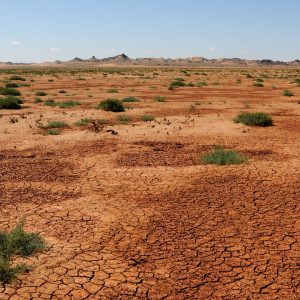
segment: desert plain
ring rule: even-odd
[[[0,110],[0,230],[10,230],[22,219],[26,220],[25,229],[31,232],[37,232],[45,239],[47,249],[23,260],[30,266],[29,272],[20,275],[14,282],[0,286],[0,299],[189,299],[300,299],[300,103],[299,68],[186,68],[33,68],[5,69],[0,71],[0,86],[16,81],[23,103],[19,110]],[[217,145],[234,150],[248,158],[246,163],[220,166],[204,164],[200,158],[212,150]],[[264,112],[272,115],[274,126],[254,127],[233,122],[234,117],[240,112]],[[107,98],[122,99],[130,97],[135,101],[124,102],[125,112],[105,111],[97,108],[99,103]],[[169,84],[178,78],[187,84],[170,90]],[[48,129],[52,122],[63,122],[64,127]],[[294,96],[283,96],[284,89],[292,91]],[[9,80],[16,75],[22,77],[23,81]],[[71,105],[58,105],[67,101],[75,102]]]

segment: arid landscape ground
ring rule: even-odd
[[[299,69],[291,68],[222,69],[131,68],[84,69],[57,69],[28,68],[0,71],[0,87],[9,82],[16,82],[24,102],[20,110],[0,110],[0,229],[7,230],[13,228],[22,218],[26,219],[26,230],[40,233],[47,243],[47,249],[25,260],[31,268],[29,272],[21,275],[12,283],[0,287],[0,299],[251,299],[300,299],[300,102]],[[219,166],[202,164],[201,157],[212,150],[215,145],[222,145],[227,149],[233,149],[249,158],[245,164]],[[250,127],[232,121],[239,112],[264,112],[272,115],[274,127]],[[134,97],[140,101],[124,102],[125,112],[107,112],[95,107],[106,98],[121,98]],[[169,90],[169,84],[178,77],[191,85]],[[51,131],[46,125],[54,121],[66,122],[65,127]],[[53,103],[62,103],[73,99],[77,105],[64,107]],[[294,97],[283,96],[284,89],[292,90]],[[25,81],[9,80],[14,75],[21,76]],[[252,86],[259,81],[263,86]]]

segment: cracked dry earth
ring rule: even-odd
[[[192,123],[188,122],[189,117],[176,116],[169,122],[176,125],[176,120],[182,120],[180,133],[161,134],[165,125],[157,124],[155,130],[147,124],[116,126],[119,135],[115,136],[105,133],[80,132],[68,139],[68,132],[57,138],[46,137],[35,141],[35,146],[13,149],[14,139],[0,153],[1,196],[0,224],[3,229],[11,229],[22,216],[27,217],[26,229],[39,232],[44,236],[49,249],[27,260],[32,269],[29,274],[24,274],[15,282],[0,289],[0,299],[212,299],[300,299],[300,221],[299,116],[274,116],[276,126],[268,128],[247,128],[231,121],[233,115],[225,111],[221,117],[213,113],[207,116],[195,116]],[[211,149],[216,142],[238,150],[249,158],[248,164],[222,167],[202,165],[198,158]],[[220,133],[218,128],[225,128],[226,133]],[[217,124],[217,129],[211,128],[213,122]]]

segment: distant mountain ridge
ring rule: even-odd
[[[236,58],[229,58],[209,59],[202,57],[192,57],[171,59],[169,58],[137,58],[133,59],[122,53],[123,54],[105,58],[97,58],[93,56],[87,59],[83,59],[78,57],[68,61],[60,61],[40,63],[11,63],[13,62],[0,63],[0,67],[19,66],[54,66],[58,65],[63,66],[73,66],[77,67],[92,66],[151,66],[174,67],[178,66],[187,67],[271,67],[273,66],[300,67],[300,60],[296,60],[288,62],[280,61],[274,61],[270,59],[255,60],[251,60]]]

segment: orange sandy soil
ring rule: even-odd
[[[25,260],[32,270],[20,276],[17,281],[0,288],[0,299],[269,299],[300,299],[300,103],[300,88],[291,82],[300,76],[300,71],[293,69],[243,70],[213,70],[189,70],[187,76],[178,70],[154,70],[129,70],[109,73],[84,71],[71,73],[66,71],[41,75],[25,70],[19,72],[30,86],[19,88],[25,101],[23,110],[0,110],[0,177],[0,229],[5,230],[13,228],[22,217],[26,217],[26,230],[40,233],[46,240],[49,249]],[[200,157],[211,150],[214,144],[220,144],[244,154],[250,159],[246,164],[226,166],[201,165]],[[275,126],[263,128],[248,127],[231,121],[238,112],[264,111],[272,115]],[[101,101],[109,97],[120,98],[134,95],[141,101],[127,104],[130,108],[124,113],[105,112],[94,108]],[[41,103],[34,103],[35,92],[39,90],[47,91],[48,95],[40,98],[57,100],[78,100],[82,105],[72,108],[49,107]],[[66,121],[70,125],[58,135],[48,135],[38,126],[52,120]],[[111,120],[100,132],[94,132],[92,126],[77,127],[73,123],[85,117]],[[188,82],[207,81],[207,87],[180,87],[173,92],[168,90],[169,83],[176,77],[182,77]],[[252,86],[254,79],[245,77],[246,72],[252,74],[254,78],[267,74],[262,88]],[[127,124],[118,124],[117,116],[126,114],[134,119]],[[142,122],[138,119],[144,114],[156,116],[156,121]],[[295,97],[283,97],[282,90],[287,88],[294,91]],[[166,102],[156,102],[152,99],[157,95],[166,96]],[[0,76],[0,81],[5,82],[11,75],[4,72]],[[119,92],[114,94],[107,93],[107,89],[116,87]],[[115,130],[119,135],[112,135],[109,129]],[[58,93],[63,88],[67,94]],[[11,117],[18,121],[12,124]],[[235,82],[241,78],[241,85]],[[189,109],[193,103],[196,109]]]

